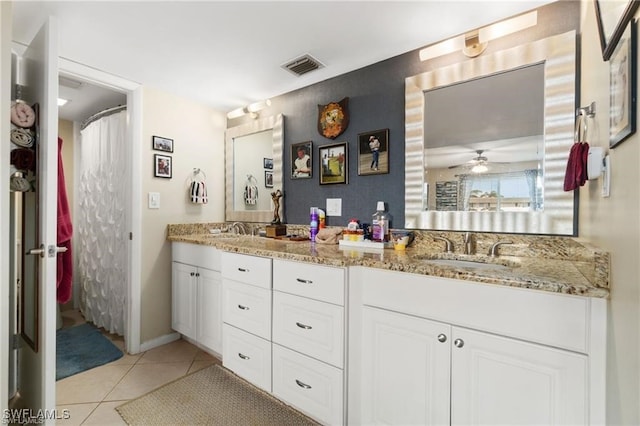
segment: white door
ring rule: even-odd
[[[36,410],[43,409],[52,414],[56,403],[55,393],[56,349],[56,273],[57,207],[58,123],[57,112],[58,78],[57,23],[51,17],[44,25],[32,41],[22,57],[21,66],[25,78],[23,98],[31,104],[37,103],[39,107],[39,128],[37,170],[38,182],[37,187],[38,215],[35,221],[37,228],[37,245],[33,247],[24,246],[25,252],[30,252],[37,260],[36,286],[37,290],[36,320],[38,328],[37,339],[37,352],[22,344],[19,383],[20,393],[27,407]],[[53,424],[55,420],[47,419],[47,423]]]
[[[172,328],[182,334],[192,339],[196,339],[196,278],[195,276],[197,268],[193,266],[184,264],[177,262],[172,262]]]
[[[451,354],[452,362],[451,401],[452,425],[551,425],[588,424],[586,403],[588,399],[586,382],[588,365],[586,356],[553,348],[454,327]]]
[[[361,405],[361,424],[372,425],[376,424],[397,425],[442,425],[449,424],[450,378],[450,326],[445,324],[388,311],[364,306],[363,311],[363,329]]]
[[[201,268],[197,268],[197,314],[198,318],[196,322],[197,334],[197,342],[205,346],[218,354],[222,354],[222,280],[220,272]]]

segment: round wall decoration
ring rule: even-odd
[[[348,106],[349,97],[346,97],[338,102],[332,102],[326,105],[318,105],[319,114],[318,125],[318,130],[321,135],[327,138],[334,139],[344,132],[347,129],[349,121]]]

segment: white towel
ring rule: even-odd
[[[190,186],[190,194],[191,202],[197,204],[208,204],[208,199],[205,182],[204,181],[194,180]]]

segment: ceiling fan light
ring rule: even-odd
[[[487,172],[488,171],[488,167],[484,164],[476,164],[471,168],[471,172],[474,173],[478,174]]]

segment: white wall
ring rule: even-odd
[[[607,378],[607,425],[640,425],[640,290],[639,286],[640,274],[640,133],[638,132],[613,149],[608,150],[609,86],[609,62],[603,62],[598,35],[593,0],[582,0],[582,11],[581,106],[596,101],[596,125],[592,127],[588,141],[592,145],[604,147],[611,154],[611,198],[602,198],[600,194],[600,182],[588,182],[580,191],[579,236],[611,252],[611,294],[609,306]]]
[[[143,92],[143,138],[141,175],[143,204],[142,217],[141,313],[141,329],[140,334],[142,343],[171,333],[171,245],[166,240],[166,228],[168,223],[224,222],[224,133],[226,126],[226,115],[207,106],[145,86]],[[194,168],[200,168],[207,176],[209,203],[205,205],[193,204],[188,199],[188,184]],[[153,154],[165,154],[173,157],[172,179],[154,178]],[[174,139],[174,153],[152,151],[152,139],[154,135]],[[148,192],[160,192],[160,209],[147,209]]]

